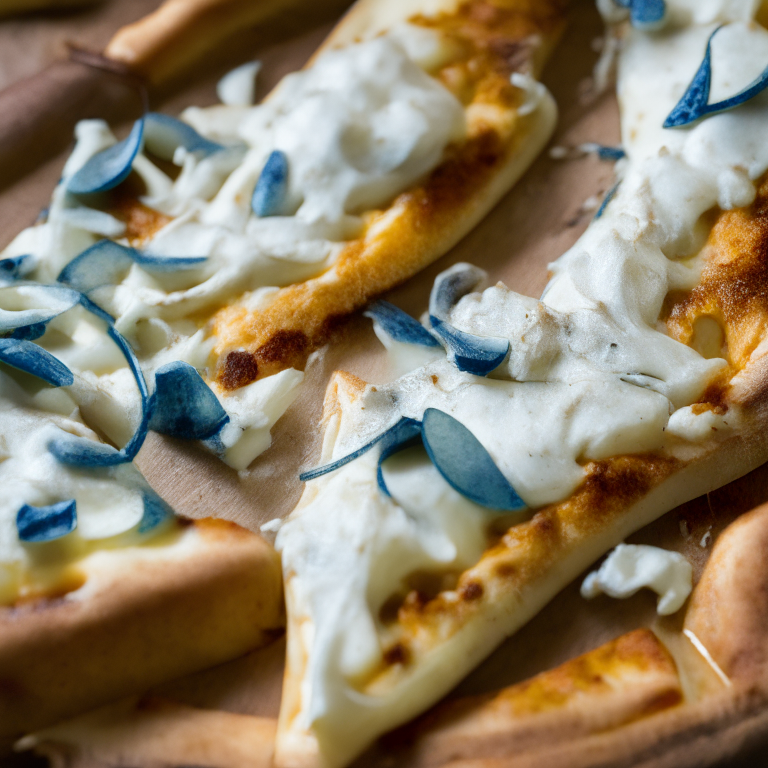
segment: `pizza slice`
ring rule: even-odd
[[[131,463],[147,432],[149,401],[146,384],[131,349],[105,313],[73,290],[13,280],[0,285],[0,533],[0,751],[25,733],[127,694],[233,658],[270,641],[283,627],[283,609],[279,560],[272,547],[256,535],[233,524],[210,520],[189,521],[176,517]],[[92,403],[96,386],[67,363],[90,357],[99,359],[103,370],[120,357],[133,373],[133,392],[125,392],[140,425],[119,450],[99,437],[113,426]]]
[[[552,279],[540,301],[520,295],[500,284],[475,292],[484,275],[468,265],[457,265],[437,278],[424,326],[381,303],[369,309],[381,331],[400,345],[421,346],[433,359],[390,383],[371,385],[345,373],[336,374],[326,397],[321,467],[304,473],[307,484],[301,503],[279,530],[288,610],[288,660],[276,753],[281,767],[346,765],[379,735],[408,720],[442,697],[501,641],[522,626],[566,584],[624,538],[674,507],[744,474],[768,459],[765,431],[765,317],[763,245],[768,162],[764,89],[768,32],[752,20],[752,6],[717,5],[694,13],[685,2],[668,2],[664,18],[648,19],[633,5],[631,24],[620,20],[619,92],[626,159],[618,169],[620,182],[582,238],[552,266]],[[653,22],[668,25],[662,35],[648,29]]]
[[[41,223],[22,232],[2,254],[5,270],[31,280],[63,283],[81,292],[116,319],[116,327],[134,348],[151,388],[183,363],[205,378],[220,410],[219,429],[186,430],[180,425],[153,424],[158,431],[201,440],[235,469],[243,469],[270,444],[270,429],[296,396],[308,354],[325,343],[338,320],[441,255],[479,220],[522,173],[548,139],[556,119],[553,100],[535,78],[563,23],[561,1],[489,3],[472,0],[412,6],[363,3],[347,16],[308,67],[287,77],[260,106],[246,106],[254,69],[229,84],[237,104],[186,110],[180,120],[151,112],[135,123],[128,137],[119,143],[103,121],[84,121],[78,126],[76,146]],[[95,406],[116,413],[122,409],[121,382],[131,380],[127,367],[104,376],[91,367]],[[136,426],[115,424],[107,436],[115,441]],[[131,422],[125,412],[114,420]]]
[[[674,659],[650,630],[636,630],[525,682],[485,696],[468,697],[441,704],[421,719],[383,739],[376,750],[366,753],[363,764],[370,766],[396,765],[411,768],[451,765],[460,760],[500,758],[510,754],[531,757],[594,735],[609,732],[676,706],[682,701],[681,685]],[[185,763],[213,768],[235,768],[248,762],[258,768],[271,765],[276,720],[210,710],[197,709],[154,697],[133,698],[54,726],[24,739],[20,746],[50,758],[55,763],[66,755],[71,768],[111,766],[119,763],[132,765]]]

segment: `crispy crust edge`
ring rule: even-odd
[[[46,599],[12,608],[0,608],[0,739],[11,740],[72,715],[182,675],[232,659],[273,639],[283,626],[282,581],[278,553],[260,537],[232,523],[206,520],[185,524],[169,543],[98,552],[77,564],[86,580],[81,588],[59,599]]]

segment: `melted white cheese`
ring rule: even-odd
[[[133,464],[125,464],[113,467],[80,469],[63,465],[47,450],[47,443],[62,431],[99,441],[98,436],[84,424],[68,388],[57,389],[30,384],[25,375],[12,377],[0,372],[0,550],[0,604],[15,600],[29,582],[29,572],[48,563],[64,563],[84,554],[86,546],[98,542],[107,547],[138,543],[135,533],[144,513],[143,493],[150,488]],[[19,540],[15,517],[24,504],[41,507],[72,499],[77,503],[77,526],[74,532],[54,542],[43,544],[25,544]]]
[[[227,147],[204,158],[179,148],[173,158],[182,171],[174,182],[141,153],[132,165],[147,185],[146,204],[174,218],[143,246],[148,253],[167,256],[207,256],[207,262],[195,270],[154,275],[134,265],[119,285],[98,288],[91,297],[115,317],[117,327],[134,347],[147,374],[170,360],[184,360],[205,371],[214,340],[186,318],[195,313],[210,311],[248,292],[261,293],[262,303],[269,303],[264,291],[308,279],[331,267],[345,240],[360,233],[363,223],[359,214],[384,205],[439,164],[447,145],[465,135],[465,111],[455,97],[420,67],[435,64],[443,46],[439,33],[401,24],[390,34],[322,54],[309,68],[287,76],[262,105],[245,109],[242,82],[255,76],[254,66],[231,73],[220,87],[225,106],[187,110],[184,117],[203,135]],[[77,126],[77,144],[53,196],[46,223],[21,232],[0,257],[32,253],[38,264],[30,278],[51,283],[70,260],[102,236],[120,238],[125,226],[108,214],[88,208],[66,190],[66,182],[90,157],[116,141],[102,121],[84,121]],[[293,369],[230,394],[213,387],[231,421],[216,443],[225,462],[242,470],[270,444],[269,429],[295,398],[303,375]],[[289,191],[282,215],[259,219],[250,210],[251,195],[268,155],[276,149],[286,153],[289,165]],[[93,354],[88,361],[72,353],[67,361],[84,379],[95,373],[94,386],[110,395],[113,408],[123,404],[128,371],[102,365],[97,373]],[[114,427],[106,433],[116,440]]]
[[[405,416],[418,419],[429,406],[449,412],[474,433],[527,504],[533,507],[566,499],[584,479],[586,462],[619,454],[666,450],[694,459],[738,423],[738,414],[695,413],[690,407],[726,363],[671,340],[657,320],[668,292],[696,286],[704,261],[701,216],[715,206],[731,208],[748,204],[755,196],[754,181],[768,169],[768,97],[766,93],[739,108],[681,129],[663,130],[661,125],[696,73],[715,23],[730,22],[713,48],[713,99],[738,90],[768,63],[768,31],[749,22],[756,3],[713,0],[705,4],[671,0],[665,33],[652,35],[627,28],[619,62],[619,90],[626,161],[617,195],[572,248],[551,266],[553,277],[541,301],[522,296],[500,284],[464,298],[453,310],[449,320],[461,330],[511,340],[510,357],[488,378],[460,372],[445,359],[430,362],[393,382],[350,393],[340,386],[340,411],[328,421],[321,463],[344,457]],[[420,492],[407,499],[386,499],[376,486],[376,449],[338,470],[308,483],[301,503],[278,533],[276,545],[282,552],[291,612],[302,622],[308,657],[297,727],[308,728],[317,739],[324,765],[340,765],[379,734],[400,723],[407,706],[397,703],[397,688],[380,697],[362,692],[357,681],[382,661],[384,638],[376,632],[380,596],[399,592],[408,566],[428,562],[435,533],[416,527],[410,506],[427,513],[428,483],[440,484],[414,463],[411,469]],[[444,693],[446,671],[426,666],[419,684]],[[431,518],[446,536],[453,525],[451,515]],[[412,521],[409,536],[389,522],[394,520]],[[481,531],[482,517],[471,518]]]
[[[681,553],[645,545],[622,545],[616,547],[598,569],[587,576],[581,586],[581,593],[584,598],[591,599],[602,593],[614,598],[628,598],[643,588],[650,588],[658,594],[657,612],[661,615],[670,615],[680,609],[692,591],[692,566]]]

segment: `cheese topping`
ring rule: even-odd
[[[147,374],[170,360],[182,360],[206,371],[214,341],[201,326],[202,317],[248,292],[247,300],[269,301],[270,289],[311,278],[330,267],[345,241],[360,234],[365,224],[359,214],[380,207],[432,170],[441,161],[446,145],[465,136],[465,115],[461,103],[437,80],[420,68],[434,63],[442,44],[439,33],[400,24],[391,34],[322,54],[309,68],[287,76],[263,104],[251,108],[231,103],[244,100],[238,90],[248,72],[232,73],[221,89],[230,105],[189,109],[183,116],[199,133],[225,147],[209,154],[177,148],[173,160],[182,170],[174,181],[141,152],[132,165],[147,187],[142,202],[171,221],[142,238],[141,248],[148,254],[172,257],[208,257],[200,266],[182,271],[150,272],[135,263],[119,283],[96,288],[89,296],[116,318],[116,327],[132,343]],[[0,257],[33,253],[36,266],[29,278],[52,283],[66,264],[101,237],[122,238],[126,225],[111,214],[88,207],[66,190],[67,181],[89,158],[116,141],[102,121],[84,121],[77,126],[77,144],[52,199],[46,223],[21,232]],[[242,470],[269,444],[269,430],[296,396],[303,374],[292,369],[247,386],[232,395],[213,387],[231,421],[216,444],[225,461]],[[251,212],[251,194],[268,157],[278,149],[288,160],[288,189],[278,215],[260,218]],[[98,375],[98,386],[120,404],[119,370]]]
[[[688,458],[702,454],[740,421],[733,408],[725,416],[690,408],[727,364],[723,359],[707,357],[669,337],[658,319],[668,292],[692,289],[697,283],[706,257],[704,214],[714,207],[731,208],[749,204],[755,196],[754,181],[768,169],[768,94],[764,93],[741,107],[681,129],[663,130],[662,123],[684,92],[702,61],[707,41],[717,24],[727,24],[713,42],[713,100],[738,91],[768,64],[768,31],[750,22],[755,2],[710,2],[704,5],[672,0],[662,35],[627,28],[618,66],[625,160],[617,193],[576,244],[552,266],[552,279],[540,301],[523,296],[500,284],[462,298],[447,318],[459,330],[511,341],[506,361],[486,379],[462,372],[445,359],[430,362],[392,382],[352,392],[339,383],[339,409],[329,418],[321,463],[349,455],[405,416],[419,420],[427,407],[446,411],[471,430],[530,508],[562,501],[584,481],[586,462],[622,454],[662,451]],[[388,498],[377,488],[376,448],[334,472],[309,482],[300,504],[278,533],[276,544],[283,556],[292,626],[303,626],[301,643],[307,656],[299,710],[290,728],[310,730],[327,765],[341,765],[375,737],[414,713],[396,688],[366,692],[365,683],[383,663],[388,629],[379,614],[386,599],[403,591],[408,568],[448,573],[465,567],[466,550],[461,551],[453,532],[471,542],[484,535],[494,514],[448,504],[437,514],[433,505],[446,491],[445,481],[416,461],[398,469],[405,489]],[[413,671],[422,703],[446,691],[445,672],[438,664]],[[435,541],[442,541],[441,558],[436,557]]]
[[[657,611],[660,615],[671,615],[680,609],[692,591],[692,565],[679,553],[651,546],[622,544],[615,548],[600,567],[586,577],[581,587],[581,593],[584,598],[591,599],[602,593],[614,598],[628,598],[643,588],[652,588],[659,596]]]
[[[48,441],[64,432],[99,442],[99,438],[82,420],[68,388],[52,389],[43,384],[38,388],[20,385],[15,378],[4,373],[0,375],[0,485],[3,490],[0,496],[0,605],[25,596],[25,591],[45,588],[45,582],[37,583],[46,573],[46,566],[52,566],[54,579],[57,566],[83,556],[93,545],[110,547],[140,543],[148,538],[137,533],[144,515],[144,496],[152,491],[133,463],[101,468],[77,468],[65,466],[48,451]],[[74,532],[59,540],[42,544],[25,544],[20,541],[16,526],[16,515],[24,505],[43,507],[72,499],[76,501],[77,526]]]

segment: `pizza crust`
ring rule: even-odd
[[[270,641],[283,626],[280,562],[272,547],[259,537],[231,523],[207,520],[183,524],[178,530],[144,546],[98,552],[75,564],[82,576],[82,587],[61,597],[41,599],[12,607],[0,608],[0,739],[11,740],[61,719],[171,679],[229,660]]]
[[[74,8],[87,5],[94,5],[101,0],[0,0],[0,16],[9,15],[20,13],[28,13],[35,10],[62,9]]]
[[[768,505],[764,505],[735,520],[718,539],[702,577],[692,597],[685,621],[685,629],[693,633],[725,675],[735,684],[768,683],[768,552]]]
[[[682,699],[682,691],[674,661],[666,649],[650,630],[641,628],[531,679],[492,694],[445,702],[417,721],[382,739],[373,758],[367,756],[366,761],[396,760],[397,764],[423,768],[444,765],[457,760],[533,752],[558,742],[571,742],[589,735],[608,731],[679,704]]]
[[[746,595],[764,593],[768,578],[761,560],[752,570],[744,559],[760,553],[768,526],[768,504],[736,520],[718,539],[687,612],[684,628],[694,628],[733,678],[731,686],[706,687],[692,696],[681,682],[680,650],[669,656],[672,638],[685,641],[678,629],[663,632],[664,644],[648,629],[634,631],[549,671],[492,694],[444,702],[414,722],[385,737],[355,764],[372,768],[396,765],[406,768],[583,768],[596,765],[656,768],[710,765],[737,754],[763,737],[768,723],[768,696],[763,676],[755,667],[753,679],[730,668],[711,631],[719,625],[734,657],[764,645],[764,633],[737,630],[763,620]],[[269,765],[275,728],[274,720],[199,710],[159,700],[138,701],[131,699],[33,735],[21,744],[72,768],[105,768],[128,763],[148,768],[172,765],[181,760],[200,762],[211,768]],[[741,573],[742,600],[735,593],[732,576]],[[719,602],[710,602],[712,590],[718,589]],[[226,739],[208,737],[212,734],[228,734]],[[708,665],[693,648],[699,664]]]

